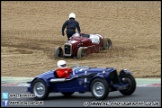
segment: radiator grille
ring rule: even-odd
[[[65,54],[71,54],[71,45],[64,45]]]

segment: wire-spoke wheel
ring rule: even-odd
[[[109,92],[108,87],[108,83],[103,79],[102,79],[97,78],[93,80],[91,84],[91,90],[92,94],[96,99],[100,100],[105,99],[108,95]]]
[[[46,99],[48,97],[49,91],[49,90],[44,81],[40,79],[38,79],[34,81],[32,85],[32,89],[36,99]]]

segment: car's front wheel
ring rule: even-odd
[[[106,80],[98,78],[97,78],[93,80],[90,87],[92,95],[98,100],[102,100],[106,98],[107,97],[109,93],[109,89],[108,84],[106,81]]]
[[[130,74],[125,74],[127,75],[122,76],[122,80],[124,77],[124,82],[122,83],[127,83],[128,85],[127,89],[123,90],[120,90],[120,93],[124,95],[130,95],[135,91],[136,87],[136,82],[134,77]]]
[[[77,58],[80,59],[84,56],[85,56],[86,52],[85,54],[85,49],[83,47],[79,47],[77,54]]]
[[[47,98],[49,94],[49,90],[45,82],[41,79],[37,79],[33,82],[32,87],[32,91],[34,94],[36,99],[41,100],[46,99]]]
[[[63,57],[63,51],[61,47],[59,45],[57,48],[56,46],[54,53],[54,57],[55,59],[61,57]]]

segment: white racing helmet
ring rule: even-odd
[[[66,65],[66,61],[64,60],[59,60],[57,63],[58,68],[66,68],[67,66]]]
[[[69,18],[74,18],[75,20],[76,16],[75,13],[70,13],[69,16]]]

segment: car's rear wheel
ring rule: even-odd
[[[111,49],[112,47],[112,42],[109,38],[105,38],[104,40],[103,38],[103,50]]]
[[[136,82],[134,78],[131,74],[127,74],[123,76],[122,75],[122,80],[124,77],[124,82],[122,83],[128,83],[128,85],[127,89],[123,90],[119,90],[121,94],[126,95],[130,95],[135,91],[136,87]]]
[[[56,46],[54,53],[54,57],[55,59],[61,57],[63,57],[63,51],[61,47],[59,45],[57,48]]]
[[[80,59],[84,56],[85,56],[86,52],[85,54],[85,49],[83,47],[79,47],[77,54],[77,58]]]
[[[62,94],[66,97],[70,97],[74,92],[62,92]]]
[[[106,81],[107,80],[97,78],[93,80],[90,87],[91,91],[91,92],[93,96],[94,97],[98,100],[102,100],[106,98],[107,97],[109,93],[109,89],[108,84]]]
[[[32,91],[34,94],[36,99],[41,100],[46,99],[47,98],[49,94],[49,90],[48,87],[47,87],[45,82],[41,79],[36,79],[32,84]]]

